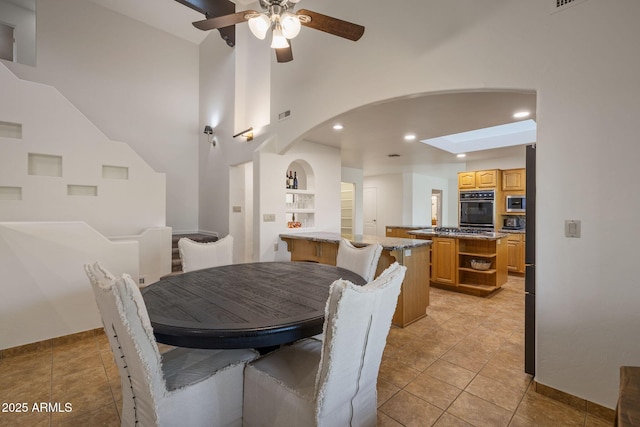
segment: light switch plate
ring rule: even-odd
[[[263,214],[263,222],[275,222],[275,214]]]
[[[566,237],[575,238],[580,238],[581,234],[581,221],[579,220],[565,220],[565,235]]]

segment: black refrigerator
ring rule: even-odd
[[[535,144],[526,146],[526,222],[525,269],[525,325],[524,368],[526,373],[535,375],[536,333],[535,313],[536,303],[535,258],[536,195],[536,155]]]

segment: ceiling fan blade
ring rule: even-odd
[[[211,18],[200,21],[194,22],[193,25],[197,28],[201,30],[205,31],[227,27],[247,21],[246,20],[245,15],[254,13],[258,13],[251,10],[230,14]]]
[[[276,58],[278,63],[284,63],[289,62],[293,60],[293,55],[291,45],[291,40],[289,40],[289,47],[283,48],[279,48],[275,49]]]
[[[325,32],[354,41],[360,40],[366,27],[356,24],[335,18],[315,12],[304,9],[302,9],[297,12],[298,15],[306,15],[312,19],[308,22],[301,22],[304,26]]]

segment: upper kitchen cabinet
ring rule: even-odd
[[[499,181],[499,170],[489,170],[465,172],[458,173],[458,179],[459,189],[463,190],[470,189],[482,189],[497,188]]]
[[[522,168],[523,169],[518,169],[502,170],[502,190],[505,191],[526,192],[526,169]]]
[[[458,179],[459,189],[472,189],[476,188],[476,177],[475,172],[459,172],[458,175]]]

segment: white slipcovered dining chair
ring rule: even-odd
[[[233,237],[229,235],[214,242],[197,242],[185,237],[179,239],[178,244],[179,251],[183,272],[186,272],[225,265],[229,265],[233,263]]]
[[[336,264],[339,267],[345,268],[358,274],[364,278],[368,282],[373,281],[380,256],[383,248],[379,243],[373,244],[360,248],[355,247],[347,240],[343,238],[339,243]]]
[[[106,271],[99,263],[85,265],[85,270],[90,279],[106,333],[120,374],[123,398],[121,421],[121,426],[242,426],[243,370],[246,363],[256,358],[258,354],[252,350],[210,350],[175,348],[161,355],[157,347],[148,315],[141,293],[134,281],[127,275],[117,278]]]
[[[342,279],[333,282],[325,310],[324,341],[306,339],[275,351],[247,365],[245,369],[244,410],[244,426],[294,426],[298,427],[375,426],[377,417],[377,398],[376,387],[379,368],[388,333],[406,268],[395,262],[374,281],[364,286],[359,286]]]

